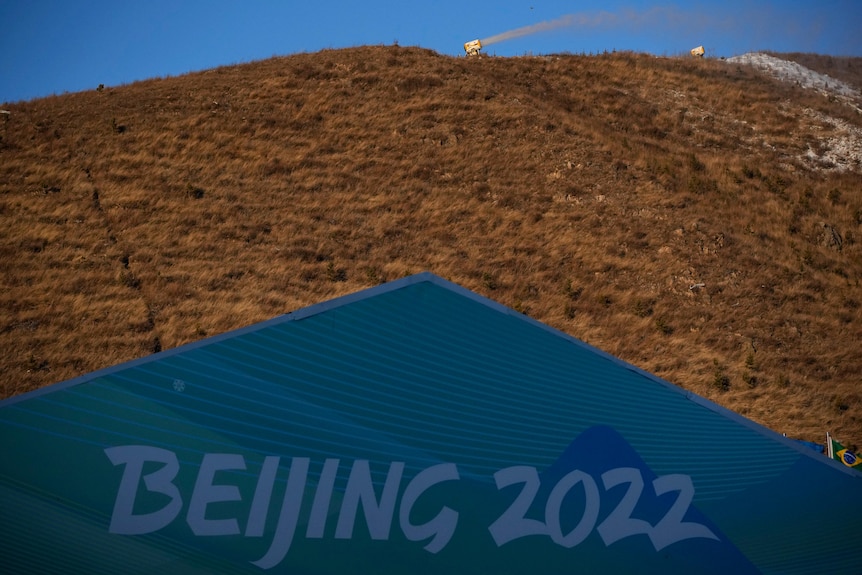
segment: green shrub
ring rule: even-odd
[[[721,392],[725,392],[729,390],[731,386],[730,378],[725,371],[725,367],[716,360],[714,360],[714,370],[712,384],[714,388]]]

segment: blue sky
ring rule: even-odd
[[[558,53],[596,53],[608,50],[630,50],[670,56],[686,53],[692,48],[703,44],[709,57],[731,56],[758,50],[813,52],[824,54],[862,56],[862,0],[801,0],[625,1],[482,0],[418,2],[389,0],[358,2],[339,0],[207,0],[0,0],[0,102],[10,102],[122,84],[296,53],[363,45],[421,46],[446,55],[463,55],[463,42],[566,17],[568,25],[488,45],[484,52],[499,56]]]

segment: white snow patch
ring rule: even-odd
[[[762,53],[749,53],[729,58],[725,61],[732,63],[748,64],[756,67],[770,75],[781,80],[797,83],[804,88],[817,90],[826,95],[835,95],[853,98],[860,98],[860,92],[846,83],[824,74],[819,73],[792,61],[785,60]]]
[[[862,172],[862,129],[843,120],[837,119],[806,108],[802,113],[813,121],[810,127],[818,136],[816,146],[808,145],[808,150],[800,159],[815,169]],[[765,73],[780,80],[796,83],[805,89],[814,89],[826,96],[833,96],[858,111],[862,112],[858,105],[862,97],[860,91],[834,78],[817,72],[791,61],[785,60],[761,53],[750,53],[739,56],[728,58],[726,62],[751,65]]]
[[[826,170],[832,169],[841,172],[849,170],[858,172],[862,172],[862,129],[845,121],[828,116],[810,109],[805,109],[806,116],[832,126],[832,133],[819,139],[820,150],[815,150],[810,146],[805,155],[805,159],[818,168]]]

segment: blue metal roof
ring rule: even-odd
[[[740,416],[530,318],[429,273],[422,273],[0,402],[0,440],[4,446],[0,480],[0,550],[15,566],[50,572],[77,565],[83,573],[110,572],[123,560],[114,547],[132,553],[141,570],[170,567],[180,573],[213,567],[223,572],[252,572],[262,567],[301,573],[368,573],[367,567],[334,558],[341,553],[377,562],[396,556],[399,561],[374,568],[377,573],[445,573],[487,571],[516,574],[543,560],[548,572],[570,572],[573,564],[591,565],[602,571],[723,572],[804,573],[815,565],[841,572],[862,571],[862,548],[847,535],[862,532],[858,506],[862,477]],[[409,518],[387,516],[382,501],[404,506],[412,485],[423,485],[438,476],[441,507],[458,511],[456,526],[440,550],[430,527],[416,544]],[[290,548],[281,555],[274,541],[289,514],[275,495],[290,498],[292,477],[306,476]],[[507,515],[522,483],[528,493],[535,474],[537,491],[521,512]],[[76,559],[53,563],[40,551],[46,547],[63,548]],[[45,516],[69,527],[65,532],[42,532]],[[163,464],[162,491],[148,483]],[[20,502],[41,510],[39,519],[30,518]],[[616,511],[631,496],[627,518]],[[854,501],[858,512],[848,513],[841,501]],[[361,524],[364,512],[368,532],[345,527]],[[835,506],[824,505],[824,492],[837,499]],[[362,474],[368,472],[372,487],[362,487]],[[680,511],[673,528],[666,517]]]

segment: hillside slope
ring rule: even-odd
[[[252,323],[425,269],[503,303],[789,436],[822,442],[826,430],[849,445],[862,445],[862,164],[853,151],[862,139],[861,102],[852,96],[835,97],[770,77],[745,64],[620,53],[513,58],[452,58],[417,48],[376,46],[305,54],[8,105],[0,129],[0,213],[3,219],[0,361],[4,397]],[[847,71],[862,67],[855,58],[843,61]]]

